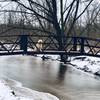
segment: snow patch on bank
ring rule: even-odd
[[[33,90],[23,87],[22,86],[22,85],[18,83],[18,84],[14,81],[6,79],[4,80],[5,79],[1,80],[0,81],[0,100],[59,100],[56,96],[50,95],[52,94],[40,92]]]
[[[71,64],[77,68],[85,71],[88,72],[95,74],[96,74],[100,75],[100,58],[95,57],[81,56],[76,56],[78,57],[73,57],[71,61],[70,62]]]
[[[60,56],[58,55],[53,55],[43,54],[45,55],[41,54],[38,54],[35,56],[43,58],[44,57],[46,59],[56,60],[60,60]]]

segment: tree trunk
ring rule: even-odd
[[[65,39],[64,34],[63,32],[62,34],[59,24],[56,24],[55,27],[56,32],[57,36],[57,39],[59,47],[58,50],[61,51],[65,51],[65,45],[64,47],[65,41],[64,37]],[[68,57],[66,57],[68,56],[64,54],[60,54],[61,62],[67,63],[66,62]]]

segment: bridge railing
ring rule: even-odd
[[[64,44],[64,48],[62,48],[62,51],[59,51],[59,45],[57,39],[56,41],[56,37],[52,36],[50,37],[41,35],[43,36],[39,37],[41,36],[29,35],[12,35],[10,36],[0,36],[0,55],[6,54],[10,55],[8,54],[29,54],[31,51],[31,54],[39,54],[44,53],[55,54],[59,54],[63,53],[61,54],[72,55],[83,55],[98,56],[99,58],[100,54],[100,39],[95,39],[83,37],[64,37],[66,40]],[[43,41],[42,46],[42,50],[38,50],[41,49],[36,45],[39,38],[42,38]],[[36,50],[34,49],[37,48]]]
[[[100,52],[100,39],[95,39],[83,37],[71,37],[70,36],[71,40],[69,44],[69,47],[71,45],[72,46],[70,50],[68,51],[71,52],[77,52],[81,54],[79,55],[84,55],[82,54],[88,55],[99,56]],[[68,49],[68,44],[67,47]]]

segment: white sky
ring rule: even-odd
[[[7,9],[5,10],[10,10],[15,8],[16,7],[16,3],[12,2],[3,2],[5,3],[1,2],[0,3],[0,10]],[[96,2],[100,3],[100,0],[94,0],[94,2]],[[84,5],[79,7],[82,8],[80,9],[84,8]],[[67,0],[67,3],[68,2],[73,1],[71,0]],[[81,11],[83,10],[79,10],[79,14]],[[66,0],[62,0],[65,1],[66,1]],[[1,17],[1,12],[0,15]],[[58,15],[60,18],[59,14]],[[67,4],[68,7],[68,3]],[[0,0],[1,1],[3,0]],[[64,2],[64,4],[65,4],[65,3]],[[59,4],[58,3],[58,5],[59,5]],[[2,19],[1,20],[2,22]]]

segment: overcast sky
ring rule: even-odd
[[[9,10],[13,9],[13,11],[15,7],[16,9],[16,3],[9,1],[11,2],[0,2],[0,10],[6,10],[4,9]],[[82,8],[84,8],[84,4],[83,6],[80,6],[80,8],[79,12],[81,12]],[[0,20],[1,22],[2,20],[3,15],[2,17],[3,13],[0,12],[0,16],[2,16]],[[100,0],[94,0],[94,2],[96,2],[100,3]],[[67,0],[69,2],[73,0]],[[68,2],[67,5],[68,7]],[[64,1],[66,0],[62,0]],[[1,1],[3,0],[0,0]],[[24,1],[25,1],[26,0],[24,0]],[[64,4],[65,4],[65,3],[64,2]],[[58,13],[58,15],[59,15],[59,14]]]

